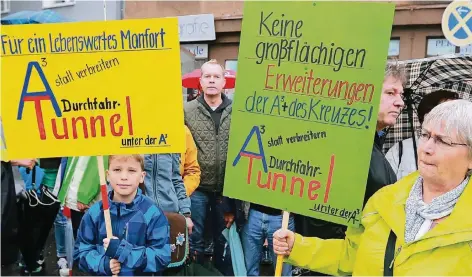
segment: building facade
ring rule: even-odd
[[[21,11],[38,11],[46,9],[52,9],[65,17],[74,21],[100,21],[105,19],[105,14],[107,20],[117,20],[123,18],[124,4],[124,0],[114,1],[106,1],[106,7],[104,7],[104,1],[94,1],[72,0],[40,0],[30,1],[8,0],[0,0],[1,6],[1,15],[4,16]]]
[[[202,14],[213,14],[215,19],[216,40],[208,41],[208,59],[215,58],[229,69],[236,70],[244,3],[243,1],[159,1],[152,2],[148,1],[126,1],[125,6],[124,18],[145,18],[179,16]],[[395,14],[390,43],[389,58],[402,60],[422,58],[450,53],[472,53],[472,46],[457,48],[452,45],[444,38],[441,26],[442,16],[445,9],[451,1],[397,1]]]

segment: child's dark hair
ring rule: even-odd
[[[420,124],[423,124],[425,116],[435,107],[441,103],[448,100],[452,100],[459,99],[459,95],[455,92],[444,90],[438,90],[424,96],[422,100],[418,106],[417,113],[418,111],[418,117]]]

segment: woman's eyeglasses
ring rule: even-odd
[[[421,139],[424,143],[425,142],[429,141],[430,138],[433,138],[434,143],[439,146],[447,147],[460,146],[467,146],[467,144],[459,143],[452,142],[451,138],[438,136],[433,136],[428,132],[424,130],[422,130],[420,134],[420,141]]]

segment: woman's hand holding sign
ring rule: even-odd
[[[274,252],[275,254],[280,255],[289,256],[293,247],[295,238],[295,233],[289,230],[279,229],[273,235],[273,246]]]

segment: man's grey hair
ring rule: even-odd
[[[458,139],[457,143],[467,144],[469,151],[469,158],[472,158],[472,102],[461,99],[459,100],[453,100],[442,103],[433,108],[426,116],[423,126],[440,127],[444,127],[445,134],[456,134]]]
[[[396,79],[396,80],[400,80],[402,84],[406,84],[407,79],[406,75],[405,66],[400,63],[397,61],[390,61],[386,64],[384,76],[384,80],[388,78],[388,77],[392,77]]]

